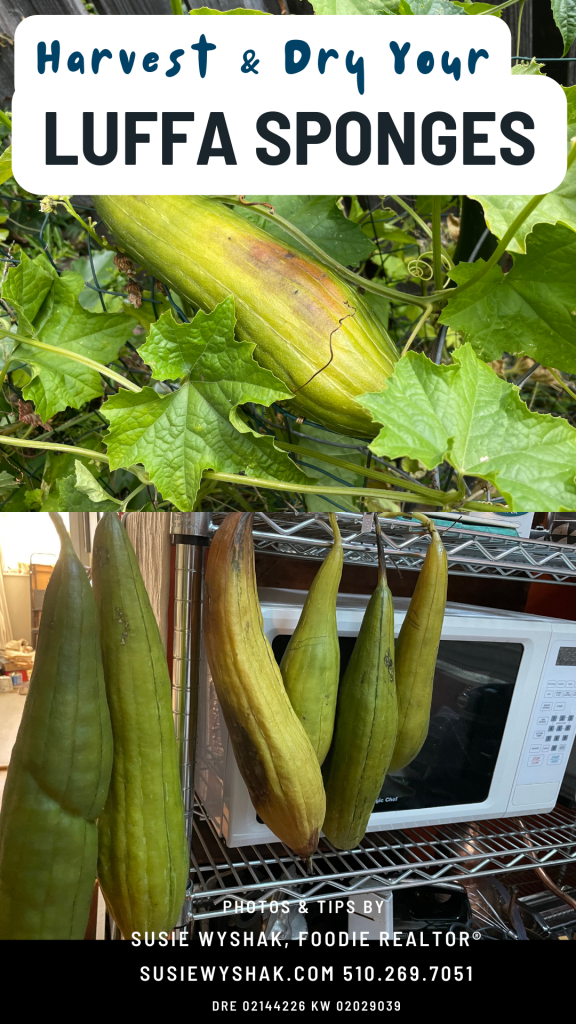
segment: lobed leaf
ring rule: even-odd
[[[33,334],[37,340],[86,356],[105,365],[115,359],[120,349],[131,336],[134,328],[134,319],[123,313],[92,313],[79,304],[79,296],[85,286],[81,275],[66,271],[60,277],[43,254],[32,260],[22,251],[20,265],[9,270],[3,289],[3,297],[18,313],[18,333]],[[36,375],[24,389],[24,396],[35,403],[36,411],[44,422],[67,407],[77,408],[103,393],[101,378],[97,371],[62,355],[45,351],[21,342],[17,349],[18,359],[30,366]]]
[[[410,353],[399,361],[384,390],[377,394],[366,394],[358,400],[383,428],[370,447],[376,454],[394,458],[406,457],[417,459],[431,470],[445,459],[462,475],[483,479],[495,485],[515,512],[570,510],[576,508],[576,430],[561,418],[529,412],[516,387],[501,380],[496,373],[475,355],[469,344],[454,352],[453,365],[437,365],[422,354]]]
[[[576,373],[576,232],[563,225],[538,224],[528,237],[526,255],[516,255],[513,268],[505,275],[497,264],[480,281],[461,293],[456,290],[441,315],[440,322],[462,332],[478,354],[487,360],[500,358],[503,352],[525,353],[544,365],[553,367],[572,373]],[[450,275],[459,285],[468,280],[486,263],[478,259],[474,264],[460,263],[450,271]]]
[[[507,247],[509,251],[522,253],[526,251],[526,238],[535,224],[564,222],[576,230],[576,162],[568,170],[562,182],[553,191],[549,192],[519,228],[516,234]],[[501,239],[531,197],[526,195],[495,196],[491,195],[472,195],[471,198],[478,200],[483,207],[487,225],[497,238]],[[570,150],[572,138],[576,137],[576,86],[564,89],[567,100],[567,149]],[[532,63],[526,73],[537,73],[537,70],[531,71]]]
[[[239,473],[292,482],[296,484],[306,482],[306,476],[287,455],[275,448],[273,436],[258,435],[241,417],[237,407],[250,401],[265,406],[291,397],[291,392],[271,372],[260,367],[253,358],[254,344],[234,340],[235,317],[232,297],[228,297],[210,314],[199,312],[190,324],[177,325],[169,311],[153,327],[149,338],[141,353],[159,377],[172,379],[185,376],[185,381],[179,389],[163,396],[148,386],[140,394],[121,392],[107,401],[101,409],[111,425],[107,440],[111,469],[143,463],[151,480],[166,499],[184,511],[193,509],[203,470]]]

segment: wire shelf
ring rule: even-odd
[[[576,545],[561,544],[533,538],[527,539],[451,525],[439,527],[447,554],[449,571],[453,575],[474,577],[478,576],[520,581],[545,581],[576,586]],[[274,519],[262,512],[256,512],[253,531],[255,550],[259,552],[304,559],[323,559],[333,539],[326,514],[274,513]],[[419,523],[381,519],[389,565],[396,570],[420,571],[429,543],[429,536]],[[337,518],[342,535],[345,564],[378,566],[375,532],[361,532],[365,521],[362,513],[338,513]],[[215,514],[210,525],[211,532],[216,531],[225,514]]]
[[[201,804],[196,801],[193,820],[192,873],[193,892],[189,898],[191,918],[200,920],[237,914],[236,901],[252,902],[266,910],[273,900],[295,906],[302,901],[314,902],[378,891],[387,891],[449,881],[464,884],[482,876],[576,863],[576,811],[559,806],[552,812],[523,818],[512,818],[369,833],[354,851],[337,851],[326,839],[321,839],[319,848],[307,866],[282,843],[228,849],[208,818]]]

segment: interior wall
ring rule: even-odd
[[[31,611],[30,588],[30,577],[26,575],[20,575],[4,574],[4,583],[6,596],[13,634],[12,639],[25,639],[31,644]]]

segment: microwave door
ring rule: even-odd
[[[424,745],[414,761],[404,769],[387,776],[374,809],[375,813],[480,803],[488,798],[524,649],[520,643],[444,640],[440,644],[434,682],[429,733]],[[345,671],[355,643],[355,637],[340,636],[341,674]],[[272,646],[276,659],[280,662],[289,640],[288,634],[275,636]]]
[[[375,808],[376,812],[394,811],[480,803],[488,798],[523,653],[523,644],[476,641],[441,640],[436,668],[428,736],[420,752],[410,765],[387,777]]]

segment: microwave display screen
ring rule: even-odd
[[[382,812],[482,802],[488,797],[524,648],[520,643],[445,640],[440,642],[434,682],[429,732],[421,751],[410,765],[386,778],[374,810]],[[355,643],[354,637],[340,637],[341,657],[341,674],[345,671]],[[290,637],[278,634],[272,644],[275,657],[280,662]]]
[[[576,647],[560,647],[556,663],[557,666],[576,666]]]

